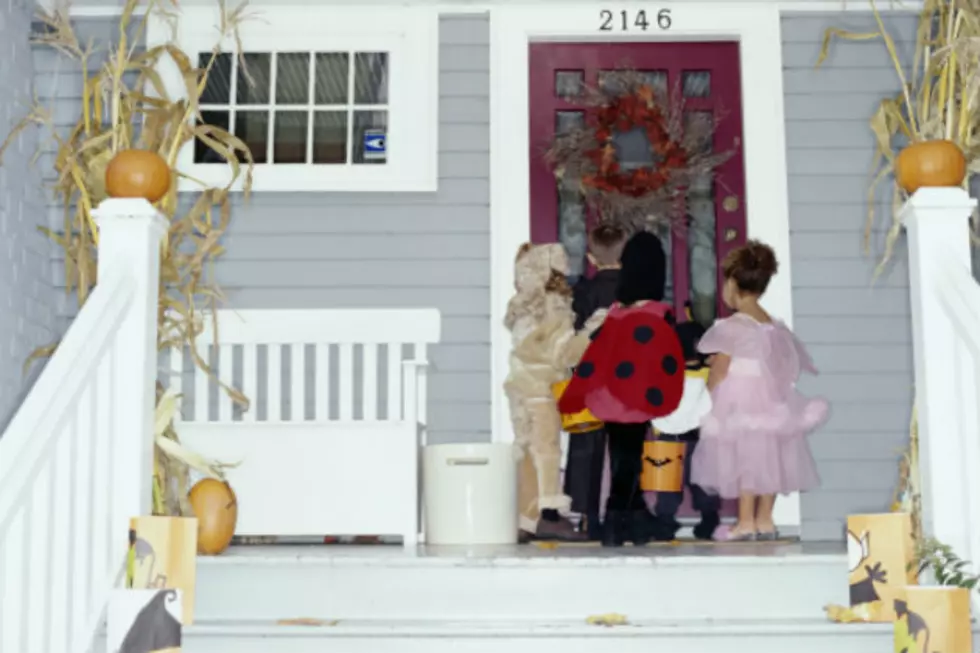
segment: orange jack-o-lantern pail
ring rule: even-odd
[[[562,429],[569,434],[590,432],[602,427],[603,423],[599,420],[587,409],[574,414],[562,414],[561,419]],[[559,400],[570,382],[567,380],[556,383],[552,385],[552,392],[556,400]]]
[[[680,492],[683,488],[683,481],[684,459],[686,455],[686,446],[683,442],[657,440],[644,442],[642,473],[640,481],[642,491],[669,492]]]

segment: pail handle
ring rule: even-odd
[[[448,458],[446,462],[448,466],[483,466],[489,464],[489,458],[481,458],[471,457],[469,458]]]

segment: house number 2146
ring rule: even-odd
[[[601,9],[599,31],[629,31],[633,29],[647,31],[652,26],[646,10],[639,10],[632,14],[626,10],[615,12]],[[667,30],[671,28],[672,24],[671,9],[661,9],[657,14],[653,22],[660,30]]]

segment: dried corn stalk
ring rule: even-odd
[[[158,152],[174,168],[182,146],[198,138],[223,157],[233,172],[229,187],[203,187],[190,208],[179,207],[176,185],[156,206],[169,220],[170,227],[161,252],[158,318],[158,350],[188,347],[196,365],[218,381],[194,345],[204,326],[202,309],[213,309],[222,296],[211,275],[211,265],[224,251],[218,242],[231,221],[230,185],[242,179],[247,200],[254,162],[247,146],[230,132],[204,123],[198,107],[211,68],[220,50],[216,45],[205,68],[196,68],[191,58],[172,41],[143,51],[137,46],[144,41],[146,17],[154,13],[172,22],[180,18],[171,11],[177,0],[125,0],[118,27],[119,43],[107,49],[107,61],[93,73],[88,63],[98,49],[94,43],[80,44],[65,7],[53,14],[38,12],[45,31],[33,39],[37,45],[50,47],[79,64],[83,83],[81,114],[68,133],[59,132],[53,123],[52,112],[37,102],[0,147],[0,157],[17,134],[34,125],[48,129],[57,148],[54,165],[57,176],[53,190],[65,209],[61,229],[41,228],[64,252],[66,293],[76,293],[79,305],[84,304],[96,282],[98,233],[92,212],[106,196],[104,177],[107,164],[118,151],[132,147]],[[163,428],[157,423],[158,441],[154,487],[156,513],[185,514],[189,464],[221,477],[222,465],[202,461],[180,446],[172,425],[172,400],[158,384],[158,417],[169,415]],[[238,27],[246,17],[246,2],[229,12],[220,0],[221,18],[216,43],[230,36],[238,44]],[[180,70],[186,91],[186,98],[170,98],[156,67],[167,58]],[[231,387],[220,385],[237,402],[247,407],[248,399]],[[55,344],[34,351],[27,363],[53,353]],[[146,11],[142,18],[135,13],[142,4]]]
[[[870,251],[871,234],[876,220],[876,193],[880,183],[892,173],[896,155],[906,143],[935,139],[947,139],[957,144],[965,154],[969,166],[963,188],[967,188],[971,177],[980,170],[980,136],[977,132],[980,125],[980,0],[925,0],[919,15],[912,68],[906,68],[898,55],[895,43],[885,26],[875,0],[869,0],[878,29],[872,32],[860,33],[834,28],[826,30],[817,64],[818,68],[827,57],[832,38],[855,41],[881,39],[887,50],[900,84],[900,92],[893,97],[883,99],[870,121],[870,127],[875,137],[875,153],[867,199],[868,209],[864,235],[864,251]],[[891,258],[901,230],[899,211],[907,196],[895,184],[892,188],[891,214],[883,255],[875,271],[876,278]]]

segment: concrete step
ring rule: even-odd
[[[547,551],[531,546],[475,548],[435,547],[408,550],[388,546],[336,547],[235,547],[219,557],[199,558],[195,617],[200,623],[234,620],[274,622],[281,619],[312,617],[369,623],[424,620],[568,623],[580,622],[588,614],[622,613],[639,623],[660,619],[677,620],[800,620],[820,618],[824,604],[848,602],[846,561],[842,545],[766,544],[737,544],[613,549],[564,547]]]
[[[869,653],[892,650],[892,627],[888,624],[839,625],[818,618],[806,620],[757,620],[661,620],[639,621],[623,626],[607,627],[587,625],[584,620],[543,622],[533,621],[445,621],[429,620],[407,621],[359,620],[341,621],[331,626],[286,626],[267,621],[203,621],[185,630],[182,652],[187,653],[322,653],[497,653],[504,651],[543,653],[594,653],[598,650],[620,653],[649,653],[654,650],[675,653],[718,653],[725,650],[758,653]]]

